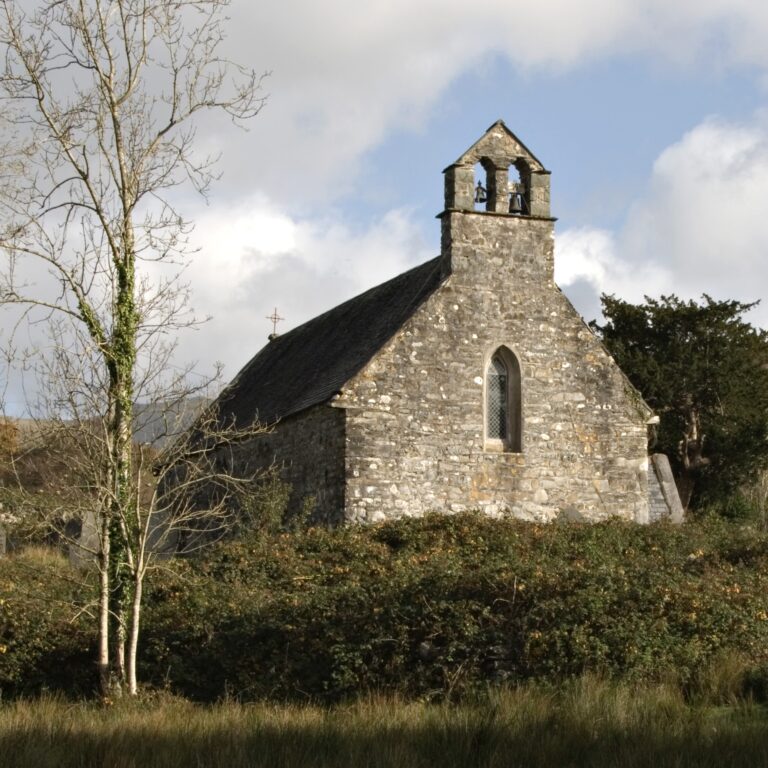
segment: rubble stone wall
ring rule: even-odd
[[[344,455],[345,445],[345,412],[326,405],[318,405],[279,422],[271,433],[261,435],[240,448],[238,455],[239,471],[274,468],[281,479],[292,487],[288,508],[289,515],[297,514],[313,499],[313,515],[315,519],[335,524],[343,521],[345,473]]]
[[[571,519],[597,520],[615,515],[644,522],[648,521],[647,407],[553,281],[553,220],[544,218],[450,211],[442,215],[445,280],[363,370],[352,378],[334,404],[346,411],[345,514],[347,521],[374,521],[394,516],[423,514],[431,510],[450,512],[479,508],[490,514],[512,514],[524,519],[546,521],[562,514]],[[485,371],[492,354],[503,344],[517,357],[521,370],[522,406],[522,451],[504,452],[484,440]]]

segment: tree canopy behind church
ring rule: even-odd
[[[635,305],[608,295],[602,295],[604,325],[592,324],[622,369],[660,418],[652,449],[667,454],[673,464],[683,505],[725,501],[739,485],[750,481],[759,470],[768,464],[768,334],[744,321],[744,314],[755,305],[736,301],[716,301],[704,294],[700,303],[666,295],[657,300],[646,297],[645,303]]]

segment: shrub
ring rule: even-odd
[[[95,685],[92,640],[92,621],[87,614],[88,605],[93,596],[92,587],[82,573],[73,569],[61,554],[49,547],[31,547],[0,560],[0,696],[8,697],[38,693],[42,690],[66,691],[75,695],[90,693]]]
[[[765,600],[768,572],[768,535],[716,518],[679,527],[622,523],[539,525],[466,514],[409,519],[372,526],[270,533],[258,530],[212,547],[204,556],[175,561],[173,569],[154,572],[148,582],[139,676],[149,684],[204,701],[231,695],[243,699],[340,701],[375,692],[427,699],[474,696],[500,684],[534,680],[556,683],[585,674],[642,683],[675,681],[692,701],[726,702],[745,694],[768,699],[768,606]],[[82,610],[92,598],[92,587],[63,560],[26,553],[0,560],[0,688],[4,697],[51,687],[84,692],[91,687],[94,620]]]
[[[444,697],[481,691],[498,681],[559,680],[589,672],[641,681],[676,678],[691,690],[706,690],[700,669],[731,654],[744,661],[742,680],[758,690],[759,671],[768,662],[768,617],[764,600],[768,537],[714,520],[678,528],[663,526],[642,527],[616,521],[594,525],[536,525],[471,515],[391,522],[376,526],[328,531],[317,529],[268,537],[250,536],[221,546],[204,560],[190,562],[182,580],[157,584],[147,615],[145,673],[158,683],[165,679],[181,693],[211,699],[226,692],[245,698],[307,698],[337,700],[374,690],[411,696]]]

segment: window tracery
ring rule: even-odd
[[[522,452],[522,400],[520,366],[516,357],[508,348],[501,346],[494,352],[486,368],[485,383],[485,443],[487,449],[514,452]]]

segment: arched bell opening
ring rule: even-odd
[[[487,173],[483,163],[479,161],[473,166],[473,176],[475,184],[474,189],[474,211],[483,211],[487,210],[488,196],[488,182]]]
[[[526,216],[531,214],[530,193],[530,182],[531,174],[530,169],[523,159],[518,159],[509,167],[508,174],[508,187],[509,191],[508,204],[508,213],[512,215],[519,215]]]

